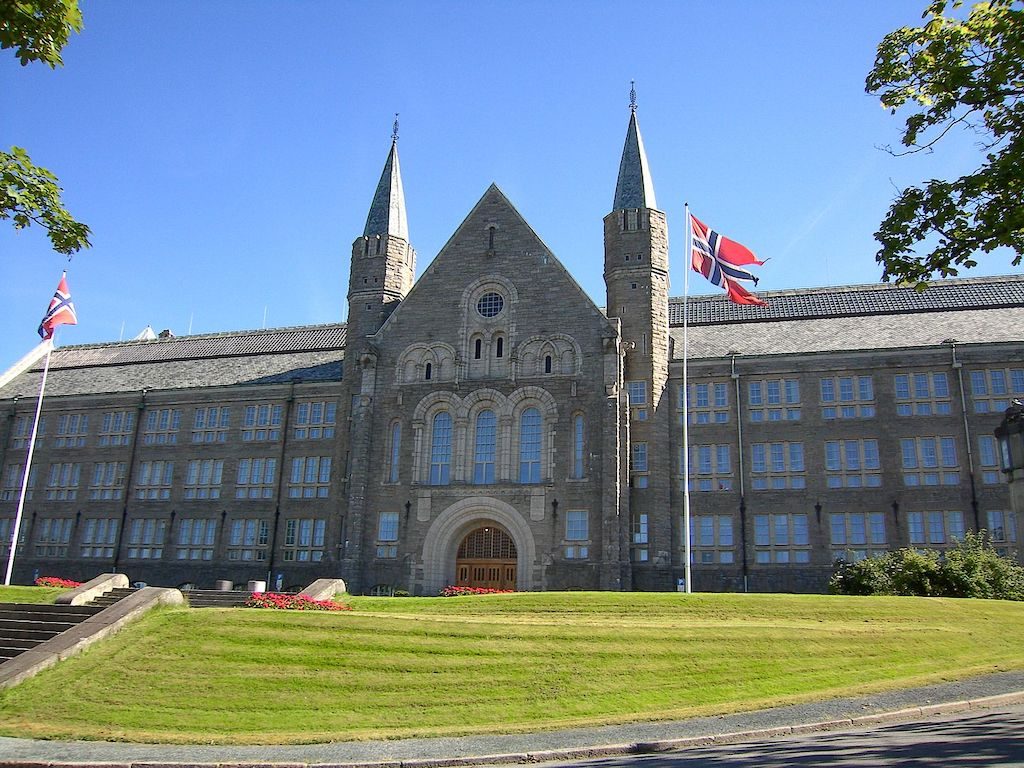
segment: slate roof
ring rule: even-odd
[[[724,323],[760,323],[765,321],[911,313],[974,308],[1014,307],[1024,305],[1024,276],[1003,276],[999,277],[957,279],[938,281],[922,292],[886,284],[876,284],[758,292],[767,303],[765,307],[735,305],[722,294],[707,296],[692,296],[685,302],[689,325],[702,325]],[[669,299],[670,326],[683,325],[683,299],[678,297]]]
[[[272,383],[334,381],[341,380],[346,334],[344,323],[166,338],[147,341],[133,341],[60,347],[53,352],[47,383],[47,396],[76,395],[136,391],[146,388],[157,390]],[[0,399],[37,393],[42,367],[42,360],[0,389]]]
[[[653,183],[642,139],[639,130],[635,110],[630,117],[617,180],[612,210],[619,210],[637,208],[657,208]]]
[[[364,229],[364,237],[371,237],[381,235],[391,235],[409,241],[406,209],[397,148],[397,139],[393,141],[372,202]]]

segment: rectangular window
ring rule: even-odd
[[[195,410],[192,437],[192,443],[226,443],[229,424],[229,407],[225,406],[200,407]]]
[[[376,554],[377,558],[392,559],[397,557],[397,550],[399,516],[397,512],[383,512],[379,514],[378,523]]]
[[[280,429],[282,414],[282,406],[272,404],[246,405],[243,420],[242,441],[277,441],[280,437]]]
[[[276,485],[276,458],[253,457],[239,459],[237,469],[235,497],[239,499],[270,499],[274,497]]]
[[[168,500],[170,496],[173,476],[173,461],[143,461],[139,466],[138,476],[136,482],[136,498],[142,500]]]
[[[130,443],[133,431],[135,414],[131,411],[104,412],[101,421],[101,426],[98,437],[99,446],[126,446]]]
[[[113,500],[122,498],[127,466],[125,462],[95,462],[93,466],[93,471],[89,494],[90,500]]]
[[[626,384],[629,401],[631,416],[635,421],[643,421],[648,419],[647,382],[641,380],[639,381],[628,381]]]
[[[649,552],[648,545],[649,541],[648,516],[646,513],[634,515],[632,520],[631,541],[632,545],[631,552],[633,562],[647,562],[649,559]]]
[[[9,557],[10,553],[10,547],[14,532],[14,518],[2,518],[0,521],[0,557]],[[27,527],[23,521],[19,529],[17,554],[23,553]]]
[[[951,545],[963,539],[965,530],[963,513],[958,511],[930,511],[926,512],[911,512],[907,513],[908,538],[911,545],[919,546],[928,545]]]
[[[81,465],[77,463],[55,463],[49,465],[49,469],[46,487],[46,500],[67,501],[72,501],[76,499],[80,476]]]
[[[88,558],[112,559],[114,555],[114,546],[116,542],[118,521],[112,518],[94,518],[85,520],[80,550],[80,557]]]
[[[391,427],[390,434],[388,482],[396,484],[399,480],[400,470],[401,422],[394,422]]]
[[[978,439],[979,441],[979,462],[981,469],[982,484],[999,484],[1001,481],[1001,473],[999,467],[996,439],[993,435],[980,435]]]
[[[11,447],[16,449],[23,448],[27,448],[31,439],[32,429],[34,421],[34,416],[23,415],[15,418],[11,436]],[[41,415],[36,436],[36,447],[42,447],[46,429],[46,417]]]
[[[290,519],[286,521],[283,560],[289,562],[319,562],[323,559],[325,540],[326,521],[322,519],[307,519]]]
[[[212,561],[216,536],[216,520],[200,518],[182,518],[179,523],[176,552],[176,560],[187,560]]]
[[[726,491],[733,489],[733,473],[731,459],[731,446],[727,444],[714,444],[710,445],[690,445],[689,479],[690,490],[707,491]],[[683,475],[683,448],[679,448],[679,474]]]
[[[830,488],[848,488],[877,487],[881,486],[881,474],[878,441],[874,439],[840,440],[825,441],[826,484]]]
[[[70,540],[73,522],[71,518],[40,518],[37,523],[37,528],[35,536],[35,556],[48,558],[55,557],[66,557],[68,553],[68,547]],[[22,530],[25,530],[25,521],[22,520]]]
[[[751,445],[751,489],[756,490],[769,490],[802,489],[806,488],[806,481],[804,457],[804,447],[802,442],[755,443]]]
[[[755,515],[754,523],[755,537],[755,562],[761,564],[806,564],[810,562],[809,533],[807,515],[802,513],[790,514],[771,514]]]
[[[948,380],[946,372],[918,372],[910,374],[896,374],[894,378],[897,415],[904,416],[918,416],[947,415],[951,413],[951,401]]]
[[[690,391],[687,407],[690,424],[723,424],[729,422],[729,384],[725,382],[701,382],[690,385]],[[678,387],[679,396],[677,401],[678,423],[682,424],[683,396],[683,387]]]
[[[88,429],[88,414],[63,414],[58,417],[55,446],[64,448],[81,447],[85,446]]]
[[[178,431],[180,427],[181,413],[180,409],[157,409],[148,411],[143,432],[143,444],[152,445],[176,444]]]
[[[589,524],[587,510],[573,510],[566,513],[564,552],[565,558],[570,560],[587,559],[589,555]]]
[[[229,533],[227,555],[229,560],[248,562],[252,561],[261,562],[267,560],[267,548],[269,536],[269,521],[258,519],[236,519],[231,522]]]
[[[131,521],[128,525],[127,558],[132,559],[158,559],[162,557],[167,522],[163,519],[149,518],[139,518]]]
[[[831,513],[830,519],[832,555],[834,559],[843,559],[851,562],[886,553],[886,537],[884,512],[870,512],[868,513]]]
[[[0,501],[18,501],[23,483],[24,464],[9,464],[4,467],[2,482],[0,486]],[[29,474],[29,480],[26,490],[26,501],[33,499],[33,490],[38,478],[39,464],[34,464]]]
[[[331,470],[331,457],[297,457],[292,459],[292,466],[288,490],[289,498],[327,498],[329,493]]]
[[[299,402],[296,407],[294,435],[296,439],[314,439],[333,438],[335,434],[336,408],[336,401],[322,401],[320,402]]]
[[[823,418],[827,420],[859,418],[874,418],[876,411],[876,407],[872,376],[839,376],[820,379],[820,390]]]
[[[184,498],[190,500],[215,499],[220,498],[220,489],[223,471],[223,459],[204,459],[202,460],[191,460],[187,462],[184,489]]]
[[[778,421],[795,421],[801,418],[801,403],[798,379],[773,379],[748,382],[748,410],[750,422]]]
[[[904,438],[900,440],[904,485],[909,486],[959,485],[960,475],[955,439],[951,436]]]
[[[1011,398],[1024,395],[1024,369],[988,369],[970,371],[970,381],[975,413],[1001,413],[1008,407]]]
[[[707,565],[716,564],[733,564],[735,556],[732,518],[727,515],[695,515],[690,518],[691,563]],[[680,522],[680,530],[684,530],[684,521]],[[685,542],[681,542],[681,546],[685,549]]]
[[[987,511],[987,525],[990,538],[993,543],[1016,542],[1016,521],[1013,512],[1001,511]]]

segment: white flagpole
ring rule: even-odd
[[[689,466],[690,457],[688,435],[688,346],[688,294],[689,274],[692,267],[692,227],[688,205],[685,202],[685,225],[686,229],[685,252],[683,320],[683,474],[684,528],[684,570],[685,590],[688,594],[692,592],[691,571],[691,527],[690,523]]]
[[[27,453],[20,493],[10,546],[10,551],[6,571],[4,585],[10,586],[13,569],[23,516],[25,502],[40,419],[43,399],[53,345],[52,337],[44,343],[48,344],[32,430]]]

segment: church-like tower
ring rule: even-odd
[[[607,316],[620,319],[625,352],[623,379],[629,406],[629,446],[626,458],[630,463],[629,536],[634,588],[643,589],[671,589],[671,568],[673,547],[670,485],[664,480],[673,476],[670,437],[672,405],[667,389],[670,348],[668,308],[669,275],[667,223],[665,213],[657,209],[653,184],[637,121],[635,95],[633,91],[629,122],[616,185],[612,212],[604,218],[605,265],[604,271],[607,293]]]
[[[368,214],[363,234],[354,241],[352,246],[348,298],[348,342],[350,346],[379,330],[389,314],[407,294],[413,285],[415,270],[415,252],[409,242],[406,209],[397,146],[397,120],[390,150]]]

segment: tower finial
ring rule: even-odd
[[[630,99],[630,109],[634,114],[637,108],[636,95],[635,84],[635,80],[631,80]]]
[[[395,119],[393,125],[392,141],[396,143],[398,139],[399,121],[399,113],[395,113]]]

